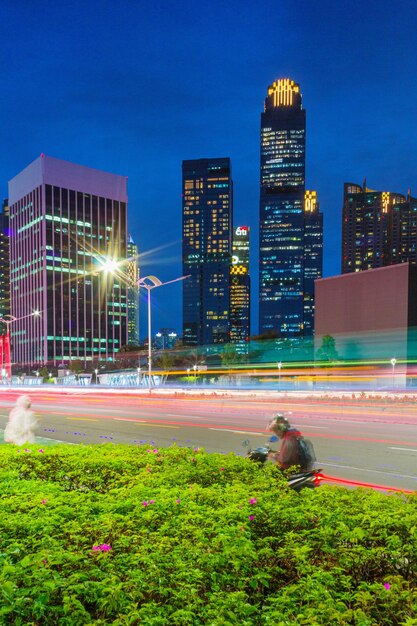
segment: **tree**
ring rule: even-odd
[[[236,347],[232,344],[226,344],[224,349],[220,356],[222,364],[227,367],[231,365],[236,364],[240,362],[240,356],[237,351]]]
[[[322,361],[326,361],[328,362],[337,360],[339,357],[335,345],[335,339],[330,335],[324,335],[322,338],[322,344],[318,349],[316,355],[317,359]]]
[[[83,361],[79,360],[75,360],[70,362],[68,369],[73,373],[76,375],[79,374],[84,371]]]

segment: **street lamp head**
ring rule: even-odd
[[[390,362],[392,363],[390,364],[394,367],[395,366],[397,361],[396,358],[392,358]]]
[[[113,274],[116,270],[118,267],[118,263],[115,259],[109,258],[105,258],[101,260],[100,259],[101,266],[101,270],[107,273]]]
[[[32,315],[37,317],[40,316],[40,311],[36,309],[36,310],[33,311]]]
[[[139,279],[138,284],[139,287],[143,287],[149,289],[150,289],[161,286],[163,284],[161,280],[156,277],[152,275],[150,275]]]

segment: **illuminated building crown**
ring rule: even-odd
[[[288,78],[283,78],[275,81],[268,88],[268,94],[265,103],[265,110],[280,107],[291,107],[302,108],[302,101],[299,84]]]

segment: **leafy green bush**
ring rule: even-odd
[[[243,626],[254,625],[410,625],[417,624],[417,498],[322,486],[314,491],[292,492],[274,466],[262,468],[247,459],[176,447],[161,449],[108,445],[98,446],[56,446],[40,450],[33,445],[27,450],[2,445],[0,455],[0,624],[35,625],[111,624]]]

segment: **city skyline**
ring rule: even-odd
[[[308,112],[307,187],[317,189],[324,218],[324,277],[340,273],[343,182],[369,180],[373,188],[406,194],[409,186],[413,195],[417,154],[417,131],[414,125],[415,86],[411,79],[417,57],[412,38],[416,11],[415,3],[406,0],[393,12],[392,3],[383,0],[364,3],[354,1],[313,3],[267,2],[258,8],[247,2],[184,3],[179,13],[168,3],[105,2],[73,2],[69,8],[41,0],[35,10],[24,3],[4,1],[0,13],[8,35],[0,44],[4,68],[1,104],[3,149],[0,158],[0,178],[6,198],[8,181],[42,153],[102,170],[129,176],[130,230],[139,248],[143,274],[152,273],[167,281],[181,272],[181,160],[224,155],[230,157],[234,171],[235,222],[251,226],[252,241],[258,240],[259,172],[259,112],[264,99],[265,86],[286,75],[300,84]],[[181,285],[171,285],[155,294],[155,327],[181,327]],[[252,333],[257,329],[257,246],[252,246]],[[146,334],[141,313],[142,337]]]

